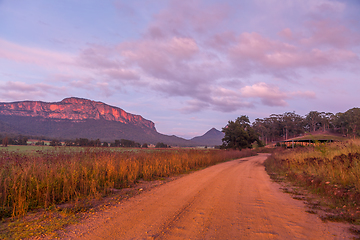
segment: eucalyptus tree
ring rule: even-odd
[[[359,135],[358,132],[360,129],[360,108],[354,108],[350,109],[344,113],[344,117],[346,124],[347,129],[348,133],[350,130],[355,138],[356,135]]]
[[[286,140],[290,137],[294,137],[300,134],[304,133],[304,119],[299,115],[294,112],[284,112],[286,113],[282,114],[281,121],[283,122],[284,130],[284,135]]]
[[[320,115],[320,122],[324,132],[328,129],[329,130],[332,125],[332,121],[334,118],[334,114],[329,112],[321,112]]]
[[[222,139],[223,143],[222,148],[228,149],[229,148],[242,150],[240,149],[251,148],[252,148],[252,143],[256,142],[260,145],[262,145],[261,141],[259,140],[259,136],[255,131],[250,125],[250,122],[248,117],[244,115],[240,116],[242,117],[238,117],[235,121],[228,121],[228,123],[222,130],[225,134],[224,138]]]
[[[252,126],[255,131],[260,135],[260,140],[262,140],[266,145],[269,137],[270,129],[265,119],[256,118],[252,125]]]
[[[314,133],[321,124],[321,113],[316,111],[310,111],[306,116],[306,118],[305,118],[308,128],[308,129],[311,133],[312,130]]]

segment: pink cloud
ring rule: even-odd
[[[82,50],[79,55],[77,59],[77,63],[82,66],[91,68],[95,67],[98,68],[116,68],[122,63],[115,58],[114,59],[115,56],[113,52],[113,48],[99,45],[90,45],[89,47]]]
[[[259,102],[268,106],[285,106],[290,98],[314,98],[316,93],[303,91],[295,92],[282,91],[279,87],[263,82],[248,85],[242,88],[232,86],[227,89],[225,83],[233,80],[240,81],[246,76],[262,75],[263,78],[276,76],[285,79],[298,77],[303,72],[317,72],[336,69],[346,69],[359,63],[359,57],[351,47],[360,45],[358,35],[345,26],[338,19],[330,20],[322,15],[313,16],[307,24],[296,29],[282,25],[284,30],[275,29],[280,39],[265,35],[266,30],[260,28],[253,32],[244,32],[237,34],[244,28],[232,25],[225,21],[233,17],[233,10],[225,4],[212,4],[207,1],[196,0],[192,1],[183,1],[169,0],[167,6],[154,15],[152,20],[144,30],[140,39],[131,40],[114,45],[89,44],[79,52],[76,59],[69,55],[41,49],[26,47],[0,40],[0,57],[16,61],[36,64],[40,66],[66,64],[73,68],[73,73],[66,74],[67,84],[73,88],[84,89],[89,92],[96,89],[108,96],[127,85],[145,87],[168,96],[183,96],[191,99],[181,111],[188,112],[200,111],[202,109],[213,109],[224,112],[244,108],[252,107]],[[307,1],[289,1],[284,1],[285,8],[289,7],[300,6],[302,14],[321,11],[341,13],[343,5],[323,0]],[[135,6],[116,1],[117,8],[130,14],[137,14]],[[8,90],[20,92],[28,88],[28,91],[38,91],[39,86],[25,85],[9,86]],[[282,7],[282,1],[271,1],[275,7]]]
[[[13,43],[0,38],[0,58],[2,58],[18,62],[22,62],[26,63],[33,64],[45,67],[50,66],[54,67],[60,65],[58,64],[65,65],[69,65],[73,64],[73,56],[68,54],[51,51],[38,48],[28,47]]]
[[[340,24],[334,24],[335,28],[331,29],[331,20],[318,20],[323,18],[312,18],[314,24],[305,26],[310,31],[304,32],[303,26],[299,26],[300,30],[294,30],[289,27],[282,30],[278,33],[282,41],[267,36],[258,32],[236,34],[234,30],[229,30],[220,28],[231,11],[225,4],[211,5],[199,0],[190,2],[173,0],[169,2],[168,7],[160,11],[149,24],[141,38],[121,43],[114,47],[97,46],[93,45],[81,52],[79,63],[99,75],[106,77],[106,81],[100,86],[104,89],[108,89],[108,83],[113,80],[138,86],[145,86],[169,96],[185,96],[191,99],[181,111],[186,112],[192,112],[207,108],[222,111],[233,111],[240,108],[253,107],[258,98],[262,104],[269,106],[287,106],[287,100],[294,98],[315,98],[315,93],[306,91],[292,92],[281,91],[279,87],[262,82],[247,86],[236,91],[218,87],[223,83],[231,79],[236,79],[257,74],[285,79],[297,77],[304,70],[310,72],[318,72],[330,69],[346,69],[359,63],[359,57],[352,50],[343,47],[353,44],[347,37],[337,36],[352,32]],[[326,11],[342,12],[342,5],[320,0],[310,3],[310,9],[322,8]],[[300,1],[286,1],[286,5],[303,7],[302,11],[307,13],[313,11],[308,9],[308,5]]]
[[[315,99],[316,97],[316,96],[315,92],[309,91],[297,91],[289,93],[289,96],[296,98],[297,97],[302,98],[306,98]]]
[[[354,46],[360,46],[360,34],[357,32],[355,32],[335,19],[322,19],[320,20],[315,20],[307,22],[306,27],[311,31],[311,36],[302,38],[299,43],[309,46],[313,46],[326,45],[338,48],[342,48]]]
[[[120,79],[128,80],[139,80],[139,76],[138,73],[130,69],[123,68],[120,68],[116,69],[105,69],[101,72],[112,79],[122,80]]]
[[[264,82],[260,82],[250,86],[246,86],[240,89],[241,97],[246,98],[259,98],[264,105],[273,106],[288,106],[287,100],[295,97],[302,98],[315,98],[316,96],[314,92],[308,91],[299,91],[291,92],[281,91],[279,87],[274,85],[270,85]]]
[[[124,57],[128,59],[140,60],[141,59],[150,58],[156,61],[160,56],[160,59],[171,58],[176,61],[187,60],[191,59],[198,51],[199,49],[196,42],[193,38],[181,37],[174,37],[161,41],[156,41],[148,39],[144,39],[139,41],[133,42],[127,42],[119,44],[119,49]],[[143,52],[144,56],[141,56]]]
[[[209,46],[215,49],[222,51],[230,46],[235,43],[237,38],[235,33],[231,31],[225,31],[227,32],[218,33],[214,34],[207,42]]]
[[[116,50],[116,47],[112,46],[91,45],[87,48],[82,50],[76,60],[77,65],[84,68],[89,69],[97,75],[104,77],[105,75],[109,80],[113,79],[122,80],[139,80],[139,73],[127,66],[122,57]]]
[[[51,95],[58,95],[58,96],[62,95],[67,92],[68,89],[65,87],[57,87],[49,84],[39,83],[34,84],[30,84],[23,82],[12,82],[8,81],[10,82],[5,82],[4,84],[0,84],[0,95],[2,98],[16,100],[22,100],[40,96],[41,97],[45,97]]]
[[[240,91],[241,91],[242,97],[249,98],[260,98],[262,103],[265,105],[272,106],[287,106],[287,102],[284,100],[288,98],[287,94],[283,92],[281,92],[279,88],[275,86],[271,86],[263,82],[260,82],[255,84],[251,86],[247,86],[243,87]]]
[[[290,28],[286,28],[284,29],[278,33],[278,35],[286,39],[287,40],[292,40],[293,38],[293,34]]]
[[[143,72],[153,77],[161,79],[167,79],[170,81],[174,79],[178,79],[192,73],[190,62],[195,58],[199,52],[199,48],[195,40],[191,38],[179,37],[174,37],[169,39],[158,41],[150,39],[145,39],[134,42],[129,42],[123,43],[118,46],[118,51],[124,59],[125,63],[131,66],[137,66],[141,68]]]
[[[231,112],[240,109],[256,107],[258,98],[261,104],[272,107],[279,106],[281,107],[288,106],[288,100],[295,98],[303,98],[307,99],[312,98],[316,98],[316,93],[309,91],[283,91],[277,86],[262,82],[251,85],[245,86],[239,89],[231,89],[220,87],[209,87],[207,98],[202,99],[200,98],[187,101],[185,107],[180,109],[181,112],[186,113],[191,113],[210,109],[222,112]]]
[[[154,20],[148,29],[148,35],[153,37],[166,36],[186,36],[189,32],[204,33],[211,29],[215,28],[222,24],[224,20],[228,17],[231,10],[226,4],[204,4],[204,2],[199,0],[189,1],[183,1],[171,0],[167,8],[163,10],[156,15]]]
[[[306,69],[311,71],[315,71],[337,67],[337,68],[350,66],[359,63],[359,57],[353,51],[340,48],[322,49],[314,48],[310,50],[299,45],[294,45],[266,38],[257,33],[244,33],[239,36],[236,46],[229,48],[229,56],[238,72],[243,74],[258,73],[266,73],[274,75],[281,75],[285,76],[289,74],[293,74],[300,69]]]

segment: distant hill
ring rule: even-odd
[[[225,134],[222,132],[214,128],[213,128],[204,134],[204,135],[192,138],[191,141],[197,144],[198,145],[215,146],[222,145],[222,138],[223,138]]]
[[[111,106],[101,102],[92,101],[87,99],[71,97],[61,101],[52,103],[36,101],[27,101],[7,103],[0,103],[0,133],[19,134],[31,136],[44,136],[51,139],[68,140],[73,140],[77,138],[99,139],[102,141],[112,142],[116,139],[127,139],[141,143],[155,144],[159,142],[174,146],[192,146],[205,145],[212,146],[214,141],[210,134],[213,130],[193,141],[184,139],[176,136],[169,136],[157,132],[153,122],[145,119],[141,115],[136,115],[126,112],[120,108]],[[205,142],[207,138],[210,142]]]

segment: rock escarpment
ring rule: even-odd
[[[145,119],[141,116],[128,113],[118,107],[114,107],[101,102],[93,101],[86,99],[72,97],[70,98],[66,98],[59,102],[50,103],[38,101],[26,101],[7,103],[0,103],[0,114],[10,116],[35,117],[41,117],[46,119],[61,120],[69,120],[73,122],[81,122],[87,120],[101,120],[114,121],[122,123],[155,130],[155,124],[151,121]]]

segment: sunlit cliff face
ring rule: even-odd
[[[145,119],[141,116],[128,113],[121,109],[116,107],[110,106],[101,102],[97,102],[85,99],[77,98],[65,98],[60,102],[50,103],[35,101],[30,101],[7,103],[0,103],[0,114],[5,115],[25,116],[58,119],[64,119],[76,122],[87,120],[89,119],[100,120],[100,119],[120,122],[126,124],[132,124],[143,127],[155,129],[155,123]]]

